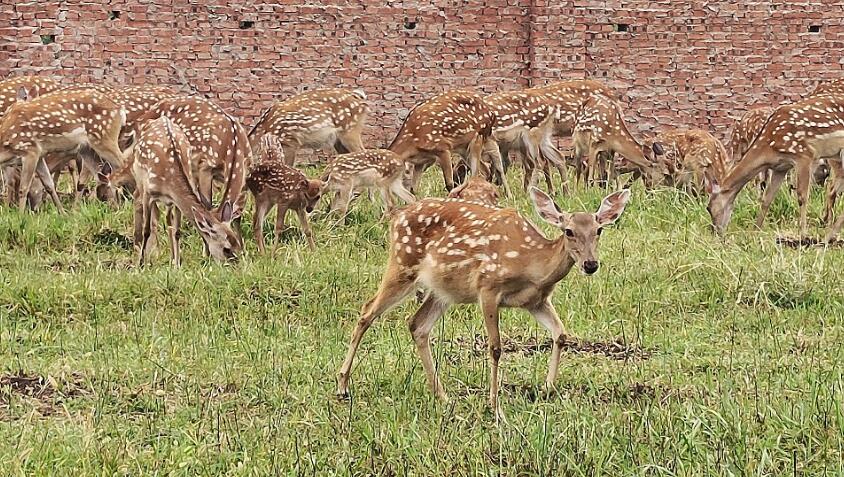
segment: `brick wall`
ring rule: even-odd
[[[751,104],[777,102],[801,96],[820,79],[842,77],[844,42],[844,1],[797,0],[793,1],[547,0],[447,0],[375,2],[334,0],[294,1],[149,0],[143,1],[40,1],[0,0],[0,76],[33,73],[55,74],[72,80],[171,84],[186,90],[193,89],[213,98],[245,118],[247,124],[274,99],[315,87],[340,85],[365,89],[375,110],[367,131],[369,145],[386,144],[411,106],[423,98],[451,88],[471,88],[489,92],[543,83],[560,78],[596,77],[623,91],[632,130],[644,132],[659,126],[698,125],[726,137],[730,120]]]

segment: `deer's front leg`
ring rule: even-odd
[[[489,403],[492,410],[498,414],[499,364],[502,352],[502,348],[499,330],[499,320],[498,299],[497,294],[489,290],[486,290],[481,293],[480,300],[481,309],[484,316],[484,324],[487,332],[489,344],[490,364],[490,386]]]
[[[43,186],[49,194],[54,205],[59,213],[63,213],[64,210],[55,188],[56,183],[43,157],[38,159],[38,162],[36,168],[36,172]],[[60,172],[61,168],[58,168],[58,172]]]
[[[274,237],[276,248],[280,242],[281,235],[284,231],[286,229],[285,224],[285,218],[288,210],[288,206],[280,202],[277,206],[277,212],[275,228],[274,233]]]
[[[297,210],[298,219],[308,242],[309,247],[311,251],[315,251],[315,244],[312,231],[308,221],[306,212],[302,207]]]
[[[263,253],[265,249],[263,230],[264,221],[268,208],[268,203],[260,198],[256,198],[255,205],[255,211],[253,215],[253,233],[259,253]]]
[[[808,230],[807,218],[807,214],[809,190],[811,185],[811,158],[803,158],[803,160],[798,160],[796,172],[798,204],[800,211],[800,238],[805,238]]]
[[[771,205],[787,174],[787,170],[772,170],[770,172],[770,178],[764,192],[760,209],[756,222],[757,227],[762,227],[766,215]]]
[[[563,325],[549,299],[537,308],[529,311],[540,325],[550,332],[553,344],[549,364],[549,368],[545,384],[548,389],[552,388],[556,379],[559,367],[561,352],[565,342],[565,337]]]
[[[440,151],[437,155],[437,162],[442,170],[445,186],[448,192],[454,189],[453,174],[453,169],[450,151]]]
[[[29,154],[21,158],[21,165],[19,185],[18,207],[21,211],[25,211],[27,206],[27,201],[38,162],[40,159],[36,152],[32,154]]]
[[[171,261],[174,266],[179,267],[181,263],[180,258],[180,246],[181,230],[180,232],[182,214],[179,208],[172,205],[168,207],[167,214],[167,221],[171,250]]]

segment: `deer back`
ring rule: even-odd
[[[418,105],[411,111],[401,127],[397,135],[388,148],[404,159],[417,152],[437,152],[448,151],[467,145],[478,137],[491,137],[495,115],[479,94],[470,91],[456,90],[436,96]]]
[[[494,132],[518,127],[535,128],[545,121],[555,111],[544,94],[535,91],[528,90],[524,91],[513,91],[494,93],[483,98],[495,115]]]
[[[771,107],[758,107],[747,111],[735,122],[730,138],[731,159],[730,162],[734,163],[744,154],[752,141],[761,130],[768,118],[775,109]]]
[[[547,85],[531,88],[527,90],[542,94],[550,106],[554,108],[556,118],[558,134],[571,134],[574,127],[578,110],[583,107],[590,98],[595,95],[602,95],[611,99],[617,99],[617,92],[600,82],[592,80],[569,80],[551,83]]]
[[[826,94],[844,94],[844,79],[836,79],[819,83],[811,94],[811,96]]]
[[[254,149],[261,137],[267,134],[273,134],[286,141],[297,135],[303,135],[326,128],[331,128],[342,131],[362,127],[369,112],[369,107],[366,102],[366,95],[360,90],[352,90],[337,88],[323,89],[306,92],[276,103],[266,110],[248,133]]]
[[[368,179],[375,180],[396,177],[404,173],[404,164],[400,157],[391,151],[384,149],[374,149],[338,155],[327,166],[321,178],[323,182],[345,183],[363,175],[369,175]]]
[[[808,155],[814,158],[836,156],[844,146],[844,95],[829,94],[809,97],[794,103],[780,106],[770,116],[759,133],[752,142],[742,160],[754,160],[769,152],[773,152],[783,156]]]
[[[36,76],[22,76],[20,77],[15,77],[0,81],[0,117],[4,114],[11,105],[19,101],[19,93],[24,90],[27,99],[32,99],[37,97],[54,91],[60,88],[60,84],[50,77]]]

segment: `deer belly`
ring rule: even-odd
[[[42,149],[46,152],[52,152],[69,151],[74,150],[79,147],[88,145],[88,137],[85,127],[79,127],[63,134],[49,136],[41,140]]]
[[[816,137],[808,141],[808,144],[815,150],[819,157],[830,157],[839,155],[839,153],[844,147],[844,131],[837,131],[830,133],[816,136]]]
[[[433,293],[436,297],[445,302],[456,304],[477,302],[478,292],[476,283],[470,270],[459,267],[448,273],[429,255],[421,264],[417,278],[417,283]]]
[[[333,146],[337,139],[337,128],[332,125],[328,126],[324,126],[305,132],[301,133],[299,140],[304,147],[313,148],[321,148],[325,146]]]

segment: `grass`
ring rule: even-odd
[[[248,239],[248,257],[231,267],[204,260],[196,232],[186,229],[181,270],[168,265],[165,233],[159,233],[159,257],[151,267],[136,270],[130,243],[132,211],[89,202],[61,217],[51,210],[33,216],[0,208],[0,461],[9,475],[469,475],[841,475],[844,471],[843,341],[844,319],[844,249],[789,249],[774,243],[779,230],[796,230],[795,199],[779,196],[765,230],[753,229],[754,196],[744,193],[725,240],[711,236],[704,202],[670,190],[644,191],[638,186],[621,222],[603,235],[600,250],[602,269],[594,278],[573,273],[559,285],[554,301],[569,333],[588,345],[565,352],[556,391],[543,392],[549,338],[526,313],[508,310],[501,315],[504,340],[502,406],[509,423],[498,426],[487,406],[488,370],[482,321],[475,306],[454,308],[435,328],[434,352],[451,403],[444,405],[430,395],[403,319],[417,306],[411,301],[382,317],[365,337],[352,380],[353,399],[343,402],[334,398],[335,376],[360,307],[376,289],[385,258],[385,229],[376,206],[362,196],[344,227],[320,218],[313,220],[319,249],[311,254],[297,230],[288,234],[275,252],[261,257]],[[591,189],[559,200],[563,210],[596,209],[603,192]],[[507,202],[539,222],[523,192]],[[428,194],[442,194],[433,171],[425,184]],[[634,352],[618,356],[601,351],[612,344]],[[819,217],[821,193],[813,194],[811,216]]]

